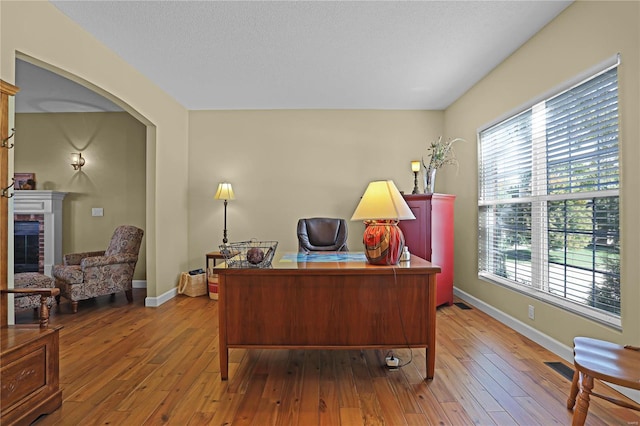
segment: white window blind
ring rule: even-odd
[[[582,314],[618,326],[620,321],[618,99],[617,64],[571,88],[539,102],[521,112],[479,132],[479,277],[515,288]]]

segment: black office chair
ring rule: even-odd
[[[299,242],[299,252],[328,251],[348,251],[347,242],[348,231],[346,221],[338,218],[306,218],[298,220],[297,230],[297,234]]]

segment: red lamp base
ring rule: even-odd
[[[363,239],[365,254],[370,264],[381,265],[395,265],[399,262],[405,243],[404,235],[397,225],[397,221],[385,220],[367,221]]]

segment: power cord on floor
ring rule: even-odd
[[[408,340],[404,323],[398,295],[397,284],[397,276],[396,269],[397,268],[393,267],[394,285],[392,290],[394,294],[398,315],[403,336],[407,348],[410,352],[410,359],[406,362],[404,364],[400,364],[400,359],[393,356],[393,351],[389,351],[385,357],[386,364],[389,368],[398,369],[402,368],[412,363],[413,357],[413,351],[410,345]],[[389,361],[387,361],[388,357],[394,360],[390,362],[395,365],[389,365]],[[397,360],[397,365],[395,360]]]

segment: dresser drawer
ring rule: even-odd
[[[29,348],[29,352],[21,356],[17,359],[11,359],[3,360],[3,365],[0,372],[1,394],[1,399],[5,407],[9,407],[18,401],[37,391],[46,385],[46,345],[41,345]],[[16,351],[15,355],[21,354]]]
[[[56,410],[62,404],[62,395],[59,386],[59,327],[39,328],[38,326],[14,325],[0,328],[0,425],[26,425],[30,424],[43,414],[47,414]]]

